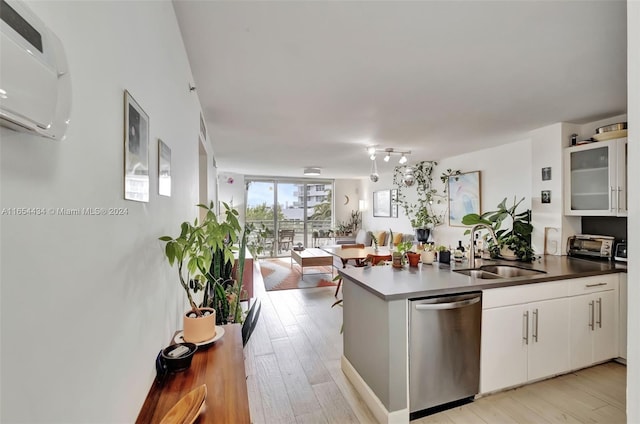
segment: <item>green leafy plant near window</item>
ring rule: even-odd
[[[490,239],[488,243],[490,253],[492,257],[500,257],[500,250],[504,247],[508,247],[522,261],[532,261],[534,257],[534,252],[531,246],[531,236],[533,229],[531,222],[531,210],[529,209],[517,213],[517,208],[524,200],[524,198],[517,202],[514,196],[513,206],[506,207],[507,198],[504,198],[502,202],[497,206],[497,210],[486,212],[481,215],[475,214],[468,214],[463,217],[462,224],[472,226],[482,223],[488,225],[494,230],[498,241],[497,245]],[[502,228],[502,227],[505,222],[511,222],[511,229]],[[469,234],[471,230],[467,230],[464,234]]]
[[[436,213],[434,209],[434,204],[441,204],[447,202],[447,197],[448,179],[461,174],[461,171],[449,169],[441,175],[440,179],[444,184],[443,192],[439,193],[433,186],[433,171],[438,162],[432,161],[421,161],[412,166],[397,166],[394,170],[393,183],[397,190],[397,201],[402,207],[405,214],[409,219],[413,228],[420,229],[425,228],[433,228],[443,223],[444,221],[446,210],[441,213]],[[415,182],[412,187],[407,187],[404,181],[404,176],[408,168],[413,169],[413,174]],[[415,186],[417,196],[416,202],[410,202],[406,193]]]

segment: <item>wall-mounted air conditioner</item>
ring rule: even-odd
[[[71,104],[71,82],[65,52],[61,42],[23,2],[16,0],[0,0],[0,125],[20,131],[26,131],[57,140],[63,140],[68,126]]]

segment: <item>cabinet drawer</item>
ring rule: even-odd
[[[569,289],[567,280],[542,283],[537,283],[492,289],[483,290],[483,309],[527,303],[537,301],[559,298],[568,296]]]
[[[596,292],[616,289],[618,285],[618,274],[606,274],[602,275],[579,278],[569,280],[569,292],[570,296],[592,293]]]

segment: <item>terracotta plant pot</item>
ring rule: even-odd
[[[188,316],[196,314],[192,311],[187,311],[183,317],[184,333],[183,337],[186,342],[197,343],[212,339],[216,333],[216,311],[211,308],[201,308],[200,310],[203,314],[206,312],[210,312],[210,314],[199,317],[194,317]]]
[[[409,266],[412,267],[417,267],[419,263],[420,259],[420,254],[412,252],[407,252],[407,257],[409,262]]]

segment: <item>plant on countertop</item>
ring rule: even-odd
[[[370,236],[375,250],[378,250],[378,242],[377,238],[373,232],[372,231],[368,231],[368,235]]]
[[[491,256],[495,258],[500,256],[501,249],[506,248],[510,249],[522,261],[532,261],[534,258],[534,252],[531,246],[531,235],[534,227],[531,224],[531,210],[529,209],[521,212],[517,212],[517,208],[524,200],[524,198],[517,202],[514,196],[513,206],[509,207],[506,206],[507,198],[504,198],[502,202],[497,206],[498,210],[483,213],[482,215],[472,214],[465,215],[462,220],[462,224],[471,226],[482,223],[490,226],[494,231],[498,241],[498,246],[491,239],[488,243]],[[501,229],[502,225],[506,220],[511,222],[511,229]],[[464,234],[469,234],[471,230],[467,230]]]
[[[433,171],[438,162],[432,161],[421,161],[412,166],[399,166],[394,169],[393,183],[397,190],[397,201],[402,207],[406,216],[408,217],[414,229],[430,229],[443,223],[446,212],[436,213],[433,208],[434,203],[439,204],[446,202],[447,198],[448,179],[461,174],[460,170],[453,170],[449,169],[441,175],[441,181],[445,184],[442,195],[433,187]],[[409,201],[406,194],[407,186],[403,180],[408,169],[412,169],[417,195],[417,199],[415,203]]]
[[[399,253],[404,254],[410,251],[413,247],[413,243],[410,241],[405,241],[398,243],[397,247],[396,247],[398,252],[401,252]]]
[[[197,217],[192,224],[186,221],[180,225],[180,235],[175,238],[168,236],[159,237],[166,242],[165,254],[170,265],[177,264],[179,281],[185,291],[191,309],[197,316],[201,316],[200,307],[210,307],[216,310],[216,324],[225,324],[229,322],[242,322],[242,310],[239,305],[241,291],[248,230],[243,232],[238,220],[238,211],[223,203],[225,220],[218,221],[213,209],[213,201],[209,206],[201,204],[197,206],[206,209],[205,219],[199,224]],[[239,241],[240,245],[236,280],[232,278],[234,254],[239,249],[234,244]],[[202,304],[196,305],[193,295],[200,290],[204,291]]]

